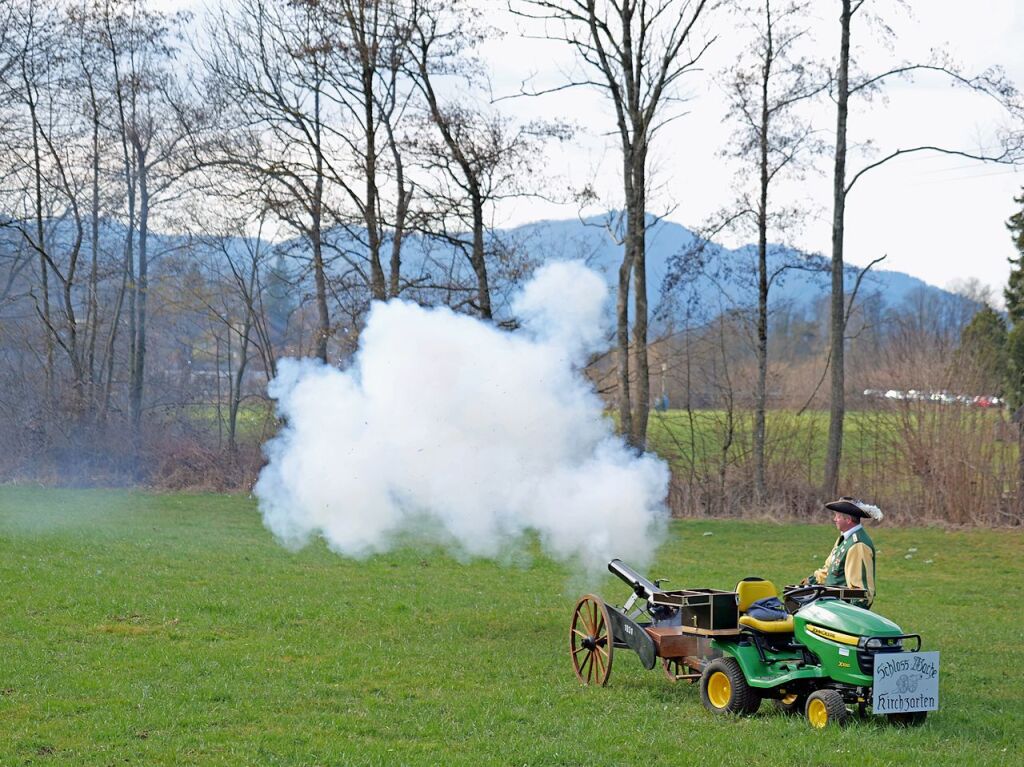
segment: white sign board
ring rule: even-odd
[[[874,677],[872,706],[874,714],[888,714],[938,710],[939,664],[939,652],[878,653],[874,654]]]

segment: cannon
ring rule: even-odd
[[[629,649],[637,654],[645,668],[653,669],[660,659],[665,672],[672,681],[698,679],[703,665],[717,655],[709,640],[718,632],[733,630],[736,622],[735,593],[711,589],[665,590],[661,588],[662,580],[651,581],[619,559],[612,559],[607,569],[631,587],[632,593],[622,607],[611,606],[592,593],[581,597],[574,610],[570,635],[571,654],[576,675],[583,684],[607,685],[610,677],[614,648]]]
[[[866,596],[862,589],[815,586],[786,586],[782,595],[786,605],[768,620],[757,616],[755,601],[780,596],[772,582],[756,577],[743,578],[733,591],[704,588],[664,590],[664,580],[651,580],[616,558],[607,569],[630,587],[632,593],[621,607],[610,605],[594,594],[583,595],[576,604],[570,626],[570,653],[575,675],[583,685],[608,685],[616,648],[632,650],[649,671],[659,664],[671,681],[700,682],[701,701],[714,714],[752,715],[766,698],[785,713],[805,713],[811,726],[845,725],[852,709],[886,715],[893,723],[919,725],[938,704],[938,652],[921,653],[921,635],[904,633],[896,623],[851,603]]]

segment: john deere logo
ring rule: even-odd
[[[856,637],[842,633],[833,631],[825,628],[813,625],[807,625],[807,631],[817,636],[839,643],[851,645],[856,645],[858,641]]]

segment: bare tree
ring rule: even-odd
[[[314,2],[310,0],[243,0],[233,11],[222,10],[209,28],[209,45],[201,55],[206,65],[208,90],[222,115],[224,136],[205,164],[237,171],[238,195],[258,193],[261,205],[302,235],[309,245],[319,323],[315,354],[325,361],[332,330],[328,300],[335,287],[347,287],[347,274],[355,273],[370,298],[382,300],[398,292],[401,242],[411,191],[398,148],[396,125],[403,115],[411,90],[403,78],[409,28],[399,3],[392,0]],[[390,275],[386,275],[382,255],[391,236]],[[345,267],[344,273],[331,275],[331,252]],[[332,226],[348,236],[327,236]],[[384,187],[393,180],[395,193],[388,195]]]
[[[189,166],[186,139],[195,129],[183,117],[191,112],[171,66],[176,54],[177,30],[187,17],[183,14],[169,15],[148,10],[140,0],[104,3],[101,19],[113,77],[113,100],[116,110],[116,123],[121,145],[129,224],[125,250],[125,278],[129,302],[129,415],[134,445],[139,444],[146,368],[151,216],[155,206],[169,196]],[[137,235],[137,253],[134,247]]]
[[[228,374],[227,449],[233,456],[238,450],[238,416],[244,396],[246,376],[254,357],[262,362],[264,378],[269,381],[275,374],[276,358],[265,305],[267,269],[274,248],[263,239],[267,215],[265,211],[254,220],[237,219],[221,211],[220,223],[213,223],[208,215],[196,215],[202,232],[193,239],[193,250],[203,262],[202,279],[190,281],[192,299],[203,307],[207,315],[219,325],[218,339],[224,334]],[[254,229],[254,236],[247,236],[248,229]],[[191,266],[193,262],[190,258],[185,267]]]
[[[104,134],[103,117],[111,102],[109,98],[110,89],[104,88],[104,83],[110,81],[108,58],[105,54],[101,31],[95,21],[88,2],[83,2],[81,7],[72,6],[68,10],[68,32],[75,43],[72,56],[76,66],[75,90],[84,97],[81,111],[88,122],[91,187],[89,201],[89,255],[88,296],[85,315],[86,347],[86,372],[91,390],[97,382],[96,347],[101,324],[99,295],[100,267],[101,173],[104,150]],[[90,399],[95,401],[95,392],[90,391]]]
[[[347,226],[350,236],[363,245],[369,266],[368,285],[373,299],[384,300],[399,291],[400,251],[412,189],[407,181],[396,130],[411,95],[411,86],[404,77],[415,10],[400,0],[301,0],[300,4],[323,10],[329,23],[331,63],[325,74],[333,88],[330,94],[340,108],[341,123],[334,133],[357,172],[353,177],[334,164],[332,180],[343,190],[343,195],[357,212],[358,230]],[[383,254],[389,229],[392,240],[390,274],[385,276]],[[383,188],[389,175],[394,177],[395,196],[393,205],[389,205]]]
[[[413,0],[413,32],[411,41],[414,80],[425,104],[425,120],[411,140],[416,157],[433,181],[421,190],[427,201],[427,215],[431,220],[428,233],[464,252],[476,278],[476,295],[471,307],[485,320],[494,317],[488,262],[495,256],[494,232],[488,233],[488,222],[495,202],[528,193],[525,185],[532,182],[533,192],[539,189],[536,179],[545,140],[568,137],[569,127],[553,122],[516,123],[492,107],[480,103],[489,97],[490,85],[484,69],[474,52],[497,34],[483,24],[481,13],[464,1]],[[445,98],[444,91],[460,94]]]
[[[773,3],[767,0],[738,9],[753,34],[753,44],[726,76],[730,116],[737,126],[726,154],[741,160],[740,179],[745,185],[753,181],[753,194],[748,186],[740,190],[738,211],[729,211],[730,222],[752,221],[757,233],[757,304],[755,345],[757,360],[753,445],[754,457],[754,488],[759,501],[766,496],[765,461],[768,356],[769,291],[773,281],[798,263],[782,263],[769,270],[768,255],[769,228],[775,236],[783,235],[800,214],[796,208],[779,205],[771,198],[776,183],[788,176],[800,176],[807,168],[810,159],[823,148],[809,119],[797,112],[800,105],[824,90],[826,81],[814,65],[797,48],[807,33],[804,19],[809,3],[803,0]]]
[[[625,217],[624,255],[619,270],[616,316],[619,427],[635,450],[645,450],[650,393],[647,346],[648,324],[648,302],[646,280],[646,212],[650,145],[661,128],[676,115],[666,109],[677,97],[680,78],[695,70],[714,38],[704,36],[700,26],[715,4],[703,0],[510,0],[513,14],[545,23],[545,36],[571,45],[586,67],[588,73],[559,87],[592,86],[605,93],[614,108],[622,158]],[[629,296],[631,279],[634,291],[632,345],[629,332]],[[631,345],[633,376],[629,371]]]
[[[295,8],[281,1],[245,0],[230,11],[223,7],[208,24],[208,47],[200,54],[205,65],[208,97],[221,118],[212,154],[202,158],[209,167],[236,171],[231,188],[239,199],[256,193],[258,203],[301,234],[309,247],[318,320],[314,353],[325,362],[331,330],[324,244],[325,223],[330,220],[327,123],[329,106],[327,74],[329,51],[323,17],[305,3]]]
[[[922,152],[935,152],[956,155],[982,162],[1014,164],[1024,161],[1024,130],[1010,128],[999,136],[1000,147],[994,152],[924,145],[896,149],[877,159],[868,161],[847,179],[847,132],[851,97],[872,97],[892,78],[928,72],[942,76],[953,84],[976,93],[982,98],[996,100],[1019,124],[1024,117],[1024,105],[1017,90],[999,69],[992,68],[976,76],[966,76],[945,57],[936,54],[932,61],[921,63],[901,63],[881,73],[863,74],[856,71],[851,52],[851,33],[854,17],[859,14],[873,24],[875,33],[891,38],[893,33],[880,17],[869,15],[868,0],[840,0],[840,46],[833,79],[832,94],[836,104],[836,134],[833,181],[831,336],[830,360],[831,372],[829,432],[822,493],[833,497],[838,490],[845,410],[845,386],[844,355],[849,311],[844,290],[844,230],[847,199],[855,184],[867,173],[901,156]]]
[[[12,18],[11,31],[5,31],[5,37],[16,46],[5,70],[8,76],[4,83],[5,101],[17,104],[21,115],[19,136],[7,148],[14,163],[9,174],[22,177],[21,183],[15,183],[16,206],[22,213],[5,224],[14,227],[37,258],[39,283],[32,292],[35,309],[44,327],[45,343],[45,392],[47,400],[52,400],[54,380],[54,339],[52,333],[49,253],[47,249],[47,221],[49,210],[49,188],[43,159],[49,157],[42,132],[53,91],[49,82],[55,75],[50,65],[57,48],[53,30],[56,14],[51,4],[32,1],[26,4]]]
[[[70,370],[72,418],[77,422],[84,412],[88,371],[81,331],[89,329],[79,315],[78,287],[79,263],[84,237],[81,197],[88,155],[83,148],[75,98],[76,60],[67,54],[66,38],[76,32],[54,4],[32,2],[25,5],[5,34],[11,42],[16,34],[21,38],[17,66],[6,67],[7,77],[0,79],[3,89],[19,104],[23,119],[20,129],[11,124],[9,134],[15,140],[7,146],[12,178],[20,176],[23,182],[12,187],[13,203],[23,213],[1,223],[15,229],[38,261],[38,284],[32,291],[36,312],[42,324],[46,350],[44,371],[47,399],[55,400],[57,394],[54,352],[59,349],[65,354]],[[12,279],[21,270],[17,262],[12,267]]]

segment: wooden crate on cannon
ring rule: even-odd
[[[738,629],[737,595],[735,591],[728,591],[706,588],[656,592],[650,600],[652,604],[677,608],[680,626],[693,633],[712,636],[723,631],[734,634]]]

